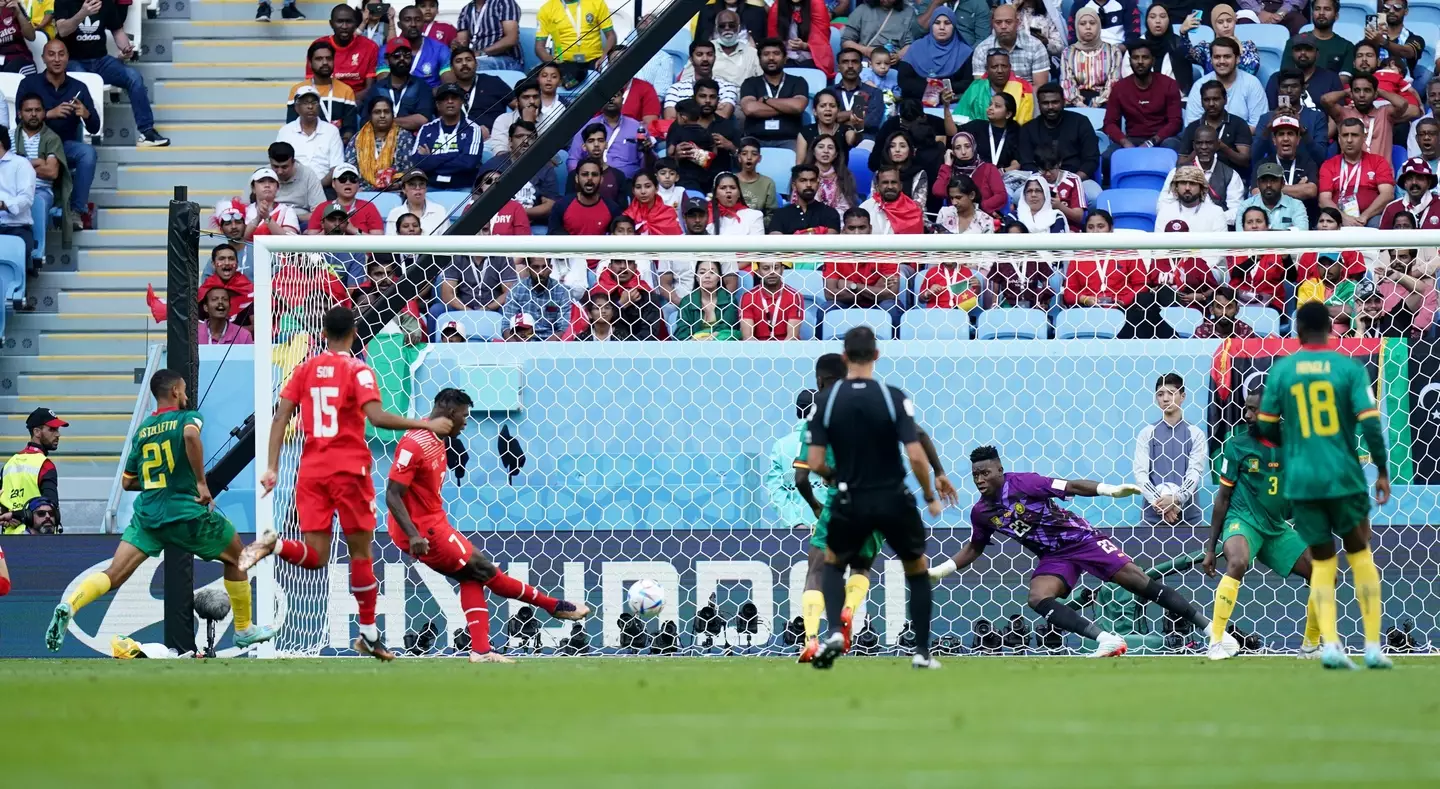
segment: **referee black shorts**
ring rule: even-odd
[[[910,561],[925,556],[927,534],[913,495],[903,487],[892,491],[836,491],[830,505],[830,518],[828,522],[827,547],[840,559],[848,561],[856,556],[873,533],[879,533],[901,561]]]

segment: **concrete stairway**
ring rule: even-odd
[[[173,141],[170,148],[135,149],[133,114],[124,93],[113,93],[106,107],[104,134],[92,199],[98,209],[96,230],[79,233],[72,249],[61,249],[57,232],[48,247],[48,263],[31,291],[39,300],[38,311],[11,315],[0,367],[0,462],[24,443],[24,416],[37,406],[49,406],[71,423],[54,458],[61,472],[67,530],[93,529],[117,464],[148,346],[165,341],[165,326],[152,320],[143,297],[149,283],[164,297],[167,204],[176,185],[189,186],[191,198],[203,206],[202,229],[216,201],[248,191],[247,175],[265,162],[265,150],[283,122],[289,86],[303,77],[304,53],[312,40],[328,33],[329,4],[301,2],[307,21],[281,21],[277,2],[273,23],[254,23],[255,0],[162,0],[159,19],[145,21],[143,59],[137,66],[148,84],[159,130]],[[202,260],[216,240],[201,236]]]

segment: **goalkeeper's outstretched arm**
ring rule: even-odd
[[[1137,484],[1125,483],[1117,485],[1081,479],[1083,480],[1067,480],[1065,488],[1066,495],[1086,497],[1093,497],[1106,496],[1118,499],[1142,494],[1142,489]]]
[[[951,574],[966,568],[982,555],[986,546],[972,540],[951,558],[940,564],[932,566],[928,571],[932,581],[937,581]]]

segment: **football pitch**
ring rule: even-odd
[[[442,659],[230,661],[0,661],[0,785],[12,787],[594,787],[714,789],[736,787],[1175,787],[1260,786],[1432,787],[1440,785],[1440,659],[1400,659],[1394,671],[1338,673],[1290,658],[1242,658],[1216,665],[1199,658],[1060,659],[951,657],[940,672],[915,672],[901,659],[847,658],[825,673],[778,659],[530,659],[509,667]]]

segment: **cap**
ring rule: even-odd
[[[423,170],[413,169],[406,172],[400,182],[404,184],[416,179],[424,180],[428,185],[429,177]]]
[[[297,87],[293,96],[293,100],[297,101],[304,96],[314,96],[318,101],[320,97],[318,90],[313,85],[302,85]]]
[[[525,328],[529,328],[533,329],[535,325],[535,321],[532,315],[528,313],[519,313],[511,319],[511,329]]]
[[[1284,128],[1292,129],[1298,132],[1301,128],[1298,119],[1289,115],[1277,115],[1273,117],[1270,127],[1272,131]]]
[[[1339,261],[1341,258],[1341,252],[1334,250],[1327,250],[1323,251],[1317,252],[1317,261],[1319,260],[1328,259],[1332,261]]]
[[[1273,162],[1266,162],[1260,165],[1256,172],[1256,179],[1271,177],[1278,178],[1283,180],[1285,176],[1283,170],[1278,163]]]
[[[1355,298],[1356,302],[1379,299],[1383,298],[1374,282],[1370,280],[1362,280],[1356,283]]]
[[[1202,186],[1207,186],[1208,182],[1204,170],[1197,166],[1191,165],[1183,165],[1177,167],[1172,178],[1172,185],[1178,184],[1184,182],[1189,182],[1198,184]]]
[[[452,320],[445,323],[441,329],[441,335],[452,332],[463,337],[466,336],[462,324],[456,320]]]
[[[1176,219],[1168,222],[1165,224],[1163,232],[1189,232],[1188,224],[1184,220]]]
[[[323,213],[321,214],[322,218],[327,218],[334,215],[339,214],[348,218],[350,212],[342,206],[338,201],[334,201],[327,204]]]
[[[1236,22],[1247,21],[1251,23],[1259,24],[1260,22],[1258,15],[1252,10],[1247,9],[1241,11],[1236,14]],[[1213,8],[1212,10],[1212,19],[1213,17]]]
[[[394,50],[402,48],[408,50],[413,51],[414,47],[407,39],[402,36],[398,36],[390,39],[385,43],[384,49],[386,54]]]
[[[69,423],[64,421],[59,418],[48,408],[42,407],[36,409],[27,417],[26,424],[27,429],[32,430],[38,427],[45,426],[55,428],[68,427]]]
[[[1292,49],[1302,47],[1307,47],[1313,49],[1318,49],[1317,40],[1315,36],[1308,31],[1297,36],[1291,40],[1291,45]]]
[[[448,96],[453,96],[461,98],[465,97],[465,91],[461,86],[455,83],[442,83],[434,92],[434,99],[437,101],[443,97]]]
[[[230,200],[220,201],[220,203],[215,207],[214,216],[216,223],[238,219],[244,220],[244,211]]]
[[[360,174],[357,168],[351,164],[342,162],[334,167],[331,174],[332,179],[338,179],[341,175],[350,174],[358,178]]]
[[[686,215],[697,212],[702,213],[708,213],[709,209],[707,202],[704,198],[691,196],[684,199],[682,205],[682,215]]]
[[[277,182],[279,181],[278,176],[273,169],[266,167],[260,167],[252,174],[251,183],[268,178]]]
[[[1431,180],[1432,187],[1436,181],[1436,176],[1424,159],[1420,157],[1412,157],[1404,162],[1397,177],[1396,182],[1401,183],[1407,175],[1421,175]]]

